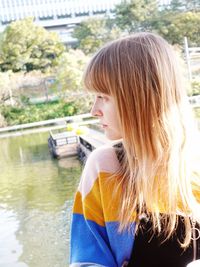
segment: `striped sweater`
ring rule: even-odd
[[[104,146],[93,151],[87,160],[75,198],[72,220],[71,231],[71,244],[70,267],[87,266],[105,266],[109,267],[122,266],[130,259],[134,238],[134,229],[135,225],[133,222],[131,226],[131,231],[124,231],[120,234],[118,231],[117,210],[119,205],[119,197],[120,191],[116,194],[114,200],[112,196],[114,191],[116,179],[109,179],[113,173],[117,171],[119,167],[119,162],[113,147]]]
[[[135,225],[134,220],[130,226],[131,231],[127,230],[119,233],[118,229],[119,223],[117,219],[118,217],[117,213],[121,194],[116,174],[113,178],[113,173],[116,173],[120,166],[114,147],[104,146],[93,151],[87,160],[75,198],[72,220],[71,231],[71,244],[70,267],[88,266],[111,267],[126,266],[126,264],[130,259],[133,246],[135,238],[134,235]],[[200,201],[199,187],[194,185],[193,191],[196,198]],[[159,202],[159,208],[162,212],[166,212],[166,206]],[[119,190],[116,192],[116,187]]]

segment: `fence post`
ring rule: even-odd
[[[45,102],[49,102],[48,91],[48,89],[46,77],[44,79],[44,87],[45,95],[46,99]]]
[[[190,82],[192,81],[192,75],[190,61],[190,57],[189,53],[188,44],[187,37],[184,37],[184,43],[185,51],[186,59],[188,70],[188,74]]]

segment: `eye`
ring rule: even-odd
[[[97,98],[100,99],[104,101],[108,101],[109,97],[108,95],[100,94],[102,95],[97,95]]]
[[[97,94],[99,95],[96,95],[96,99],[98,99],[102,101],[106,100],[105,99],[105,95],[101,94]]]
[[[100,95],[96,95],[96,99],[98,99],[102,101],[107,102],[109,98],[108,95],[102,94],[98,94]]]

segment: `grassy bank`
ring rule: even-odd
[[[77,108],[76,104],[72,102],[68,103],[61,101],[56,101],[56,102],[41,104],[30,105],[14,107],[10,106],[6,106],[2,105],[0,108],[0,112],[3,116],[5,120],[7,125],[16,125],[24,123],[28,123],[45,120],[57,118],[61,117],[70,116],[77,114]]]

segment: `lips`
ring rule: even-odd
[[[105,128],[109,125],[103,124],[101,123],[101,127],[104,128]]]

